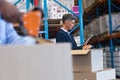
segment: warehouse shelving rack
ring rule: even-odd
[[[112,35],[112,16],[111,16],[111,6],[112,5],[110,0],[108,0],[108,12],[109,12],[109,26],[110,26],[110,35]],[[112,38],[110,38],[111,67],[114,68],[114,59],[113,59],[113,54],[115,54],[113,53],[114,50],[113,50],[113,39]],[[118,7],[114,5],[114,7],[119,8]],[[119,34],[118,35],[119,35]],[[119,36],[118,36],[119,37]]]
[[[103,15],[104,14],[108,14],[109,16],[109,35],[104,37],[100,37],[102,36],[100,35],[96,38],[95,39],[96,36],[91,41],[90,43],[93,44],[99,44],[96,46],[101,47],[102,47],[101,43],[103,43],[105,41],[109,41],[110,48],[111,60],[111,67],[114,68],[114,60],[113,56],[114,52],[114,46],[115,46],[113,42],[114,42],[114,40],[118,42],[119,44],[120,42],[118,39],[120,38],[120,31],[116,32],[118,33],[113,33],[112,24],[112,12],[120,12],[120,7],[119,9],[120,5],[119,7],[120,1],[118,0],[98,0],[97,3],[96,2],[93,6],[92,5],[90,9],[86,10],[86,11],[84,15],[84,20],[86,24],[90,23],[90,21],[91,21],[98,17]],[[104,7],[104,5],[107,5],[107,7]],[[98,13],[100,12],[100,9],[102,13]],[[118,27],[120,27],[119,25]],[[93,40],[93,43],[92,41]]]

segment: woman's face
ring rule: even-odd
[[[75,25],[75,20],[66,20],[65,24],[68,30],[71,30]]]

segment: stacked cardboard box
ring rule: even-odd
[[[48,13],[49,11],[48,18],[53,19],[51,18],[56,19],[57,19],[57,6],[49,6]]]
[[[106,69],[107,67],[107,56],[106,52],[103,52],[103,68]]]
[[[90,23],[90,27],[91,31],[93,34],[93,35],[97,35],[100,34],[100,29],[99,24],[100,26],[99,19],[100,18],[96,18],[95,20]]]
[[[40,45],[33,45],[25,46],[27,45],[13,46],[0,46],[0,80],[73,80],[72,65],[72,58],[70,52],[70,45],[68,44],[46,44],[42,45],[42,44]]]
[[[84,36],[85,40],[89,38],[87,37],[91,36],[89,35],[94,33],[91,32],[91,29],[90,24],[87,24],[85,27],[84,32]]]
[[[100,20],[100,27],[99,25],[100,29],[100,33],[105,33],[103,32],[109,31],[110,28],[109,23],[109,16],[107,15],[105,15],[99,18]],[[113,14],[112,15],[112,29],[113,31],[117,31],[120,30],[120,26],[119,28],[120,24],[120,20],[119,16],[120,18],[120,13],[115,13]]]
[[[114,65],[114,66],[116,70],[116,75],[120,76],[120,51],[115,51],[113,55],[113,57],[114,63],[113,61]],[[111,58],[110,51],[108,51],[104,52],[105,56],[104,54],[104,59],[106,62],[105,66],[108,68],[111,68]]]
[[[113,80],[117,79],[115,77],[115,69],[103,69],[103,50],[101,49],[95,49],[91,50],[74,50],[72,51],[73,59],[73,63],[74,79],[77,80],[112,80],[113,78]]]
[[[74,74],[75,80],[116,80],[115,77],[116,76],[112,74],[115,74],[115,69],[104,69],[104,70],[93,72],[91,72],[87,73],[89,72],[84,73],[86,72],[76,73]]]
[[[88,7],[92,6],[93,2],[94,4],[96,0],[83,0],[83,9],[87,9]]]
[[[63,15],[68,13],[68,11],[56,3],[52,0],[48,0],[48,18],[51,19],[61,19]],[[65,0],[59,0],[60,4],[61,3],[69,9],[72,10],[72,8],[74,5],[74,0],[69,0],[63,1]]]
[[[95,19],[92,22],[86,25],[85,27],[90,27],[89,29],[91,30],[88,31],[87,29],[85,29],[85,32],[88,32],[84,34],[87,35],[90,33],[94,34],[94,36],[98,35],[98,34],[102,34],[110,31],[110,26],[109,26],[109,18],[108,15],[105,15]],[[113,31],[120,31],[120,18],[119,17],[120,17],[120,13],[114,13],[114,14],[112,14],[112,29]],[[91,31],[89,32],[89,31]],[[87,31],[86,30],[87,30]],[[88,33],[88,34],[87,33]],[[103,36],[104,36],[104,35]]]
[[[99,24],[100,26],[99,18],[96,18],[95,20],[85,26],[84,32],[85,38],[86,40],[92,33],[93,35],[94,36],[95,36],[99,34],[100,34],[100,29]]]

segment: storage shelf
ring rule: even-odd
[[[106,40],[115,39],[116,37],[116,39],[120,38],[120,31],[115,33],[112,33],[110,36],[108,32],[106,33],[95,36],[90,40],[90,44],[95,44],[99,42],[106,41]]]
[[[93,20],[99,16],[101,16],[105,14],[108,14],[108,0],[96,0],[96,2],[92,4],[92,6],[87,8],[84,12],[84,21],[85,25],[89,23]],[[111,0],[111,2],[118,6],[119,7],[120,7],[119,3],[120,5],[120,0]],[[119,10],[118,10],[113,7],[112,8],[112,12],[119,12]],[[99,11],[98,16],[96,12],[96,11],[98,7],[98,13]],[[89,19],[90,19],[90,20],[89,21]]]
[[[99,17],[100,16],[104,16],[102,15],[108,14],[108,0],[96,0],[96,2],[91,5],[93,6],[86,8],[88,9],[84,10],[84,24],[86,25],[94,20],[94,19]],[[120,39],[120,30],[119,32],[113,33],[110,35],[109,32],[108,32],[101,34],[98,35],[93,37],[90,41],[90,44],[97,44],[98,42],[103,43],[101,42],[109,41],[111,39]],[[112,3],[119,7],[120,7],[120,0],[111,0]],[[119,12],[120,12],[120,10],[117,9],[111,5],[111,11],[112,13]]]

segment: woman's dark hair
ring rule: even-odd
[[[42,8],[39,7],[35,7],[31,10],[34,11],[40,11],[42,14],[42,19],[44,17],[44,13]]]
[[[63,24],[64,24],[66,20],[76,20],[75,16],[74,16],[71,14],[64,14],[62,18],[62,20]]]

